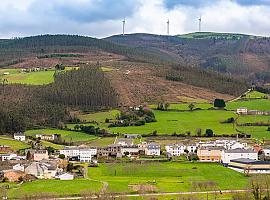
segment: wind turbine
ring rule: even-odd
[[[169,23],[170,23],[168,18],[167,25],[167,35],[169,35]]]
[[[124,37],[125,31],[125,24],[126,22],[125,17],[123,21],[122,20],[123,25],[122,30],[122,34]]]
[[[201,32],[201,22],[202,20],[201,15],[199,19],[198,18],[199,24],[199,32]]]

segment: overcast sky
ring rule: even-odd
[[[202,31],[231,32],[270,36],[270,0],[1,0],[0,9],[0,38],[20,37],[24,36],[44,34],[75,34],[91,36],[99,38],[121,33],[122,31],[122,20],[126,17],[126,33],[142,32],[158,34],[166,34],[166,23],[169,18],[170,22],[170,32],[172,35],[198,31],[198,19],[201,14],[202,18]]]

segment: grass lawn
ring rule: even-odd
[[[88,173],[89,173],[89,177],[107,182],[109,185],[108,189],[112,192],[134,192],[132,187],[129,186],[138,184],[143,185],[152,185],[159,192],[170,192],[193,191],[197,190],[195,189],[192,183],[198,181],[214,181],[219,189],[239,189],[243,188],[247,185],[248,179],[244,175],[214,163],[181,163],[172,162],[160,163],[155,162],[151,163],[123,163],[101,164],[96,168],[89,168]]]
[[[2,76],[8,80],[8,83],[19,83],[23,84],[40,85],[52,83],[54,81],[54,77],[53,76],[55,72],[55,70],[41,71],[26,73],[21,73],[21,69],[0,69],[0,77]],[[66,67],[65,70],[69,70],[74,69],[71,67]],[[7,75],[1,75],[5,72],[9,72],[11,74]]]
[[[267,131],[267,126],[237,126],[237,129],[245,133],[253,135],[252,136],[252,138],[261,139],[266,139],[270,140],[270,131]]]
[[[104,147],[114,143],[115,139],[115,137],[104,137],[102,138],[98,138],[94,140],[92,140],[86,143],[87,145],[97,147]]]
[[[11,199],[16,197],[20,197],[33,195],[37,195],[54,194],[61,196],[70,196],[79,195],[86,191],[89,192],[96,192],[100,191],[103,186],[102,183],[101,183],[94,181],[83,179],[76,179],[74,180],[69,181],[51,180],[39,180],[21,184],[23,185],[13,185],[12,184],[11,189],[8,190],[8,197]]]
[[[227,103],[226,109],[231,110],[235,110],[240,107],[246,107],[250,110],[263,110],[267,111],[270,110],[270,100],[268,99],[258,99],[254,100],[248,100],[244,101],[238,100],[240,101],[231,102]]]
[[[238,118],[237,122],[240,123],[250,123],[259,122],[270,123],[270,116],[253,115],[252,115],[242,115]]]
[[[204,110],[189,112],[165,111],[160,111],[156,110],[154,111],[157,121],[153,123],[148,123],[143,126],[119,127],[109,128],[110,132],[129,133],[136,133],[140,134],[147,133],[151,133],[155,130],[160,134],[171,134],[175,132],[178,133],[184,133],[189,130],[193,134],[195,134],[197,128],[201,128],[203,134],[208,127],[213,130],[215,134],[230,134],[235,133],[235,131],[232,124],[222,124],[219,122],[227,119],[231,117],[235,117],[237,115],[232,112],[228,111],[214,110]]]
[[[30,147],[29,145],[23,142],[11,139],[11,138],[1,136],[0,139],[0,146],[3,145],[10,146],[11,148],[12,149],[16,151],[21,149],[25,149]]]
[[[51,142],[42,140],[41,142],[42,146],[47,147],[51,147],[57,150],[63,149],[64,147],[64,145],[55,144]]]
[[[190,110],[188,106],[190,105],[188,103],[184,103],[182,104],[171,104],[169,107],[169,109],[180,110]],[[194,108],[194,109],[199,108],[204,109],[208,109],[213,107],[213,104],[205,103],[193,103],[195,107]]]
[[[258,98],[263,98],[267,96],[267,94],[256,91],[252,91],[250,92],[247,94],[245,94],[247,95],[242,98],[246,98],[250,99],[251,97],[251,99]]]
[[[90,141],[96,139],[97,137],[80,132],[73,131],[69,131],[56,129],[37,129],[33,130],[29,130],[25,132],[27,136],[28,135],[34,136],[37,134],[48,134],[46,135],[55,134],[61,134],[61,137],[68,142],[75,142],[86,141]]]

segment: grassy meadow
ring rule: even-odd
[[[82,195],[85,192],[96,192],[100,191],[102,187],[102,183],[90,180],[82,179],[77,179],[69,181],[53,180],[39,180],[16,185],[12,184],[10,189],[8,191],[8,195],[9,199],[10,199],[27,196],[45,197],[47,197],[46,195],[68,196]]]
[[[29,136],[34,136],[37,134],[45,134],[49,135],[54,134],[61,134],[62,139],[63,139],[67,142],[73,142],[90,141],[96,139],[97,137],[80,132],[72,131],[63,130],[55,129],[36,129],[34,130],[29,130],[24,133]]]
[[[22,69],[0,69],[0,77],[6,78],[8,81],[8,83],[18,83],[22,84],[39,85],[48,84],[53,82],[54,81],[54,77],[55,70],[41,71],[32,72],[26,73],[27,72],[22,73],[21,70]],[[6,72],[8,72],[11,74],[7,75],[1,75]],[[67,67],[66,70],[70,70],[72,69],[71,67]]]
[[[121,127],[117,127],[109,128],[110,132],[129,133],[133,133],[144,134],[151,133],[156,130],[160,134],[171,134],[175,132],[178,133],[184,133],[188,131],[192,134],[196,133],[197,128],[201,128],[203,133],[209,128],[213,130],[215,134],[220,134],[237,133],[234,129],[232,124],[221,124],[220,121],[223,121],[231,117],[236,117],[235,113],[229,111],[213,110],[200,110],[191,112],[163,111],[154,110],[155,115],[158,122],[150,123],[145,124],[147,125],[141,126]]]
[[[151,187],[153,189],[157,192],[171,192],[194,191],[199,188],[194,187],[194,182],[200,182],[211,181],[216,183],[218,189],[238,189],[245,188],[248,182],[248,178],[244,176],[244,175],[215,163],[187,163],[173,162],[157,163],[152,163],[121,163],[101,164],[96,168],[89,168],[88,173],[90,178],[97,179],[108,183],[108,191],[113,192],[136,192],[136,186],[138,185]],[[208,190],[213,190],[213,188],[208,188]]]
[[[9,146],[10,146],[12,150],[16,151],[21,149],[25,149],[30,147],[29,145],[23,142],[11,139],[11,138],[1,136],[0,139],[0,146],[4,145]]]

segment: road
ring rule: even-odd
[[[122,194],[109,196],[112,197],[116,198],[129,197],[137,197],[162,196],[180,195],[190,195],[207,194],[214,194],[223,193],[221,194],[228,193],[238,193],[251,192],[251,190],[224,190],[220,191],[210,191],[192,192],[181,192],[157,193],[153,193],[135,194]],[[67,197],[48,199],[51,200],[74,200],[87,199],[85,198],[92,199],[97,199],[100,197],[102,197],[102,195],[98,196],[80,197]]]

